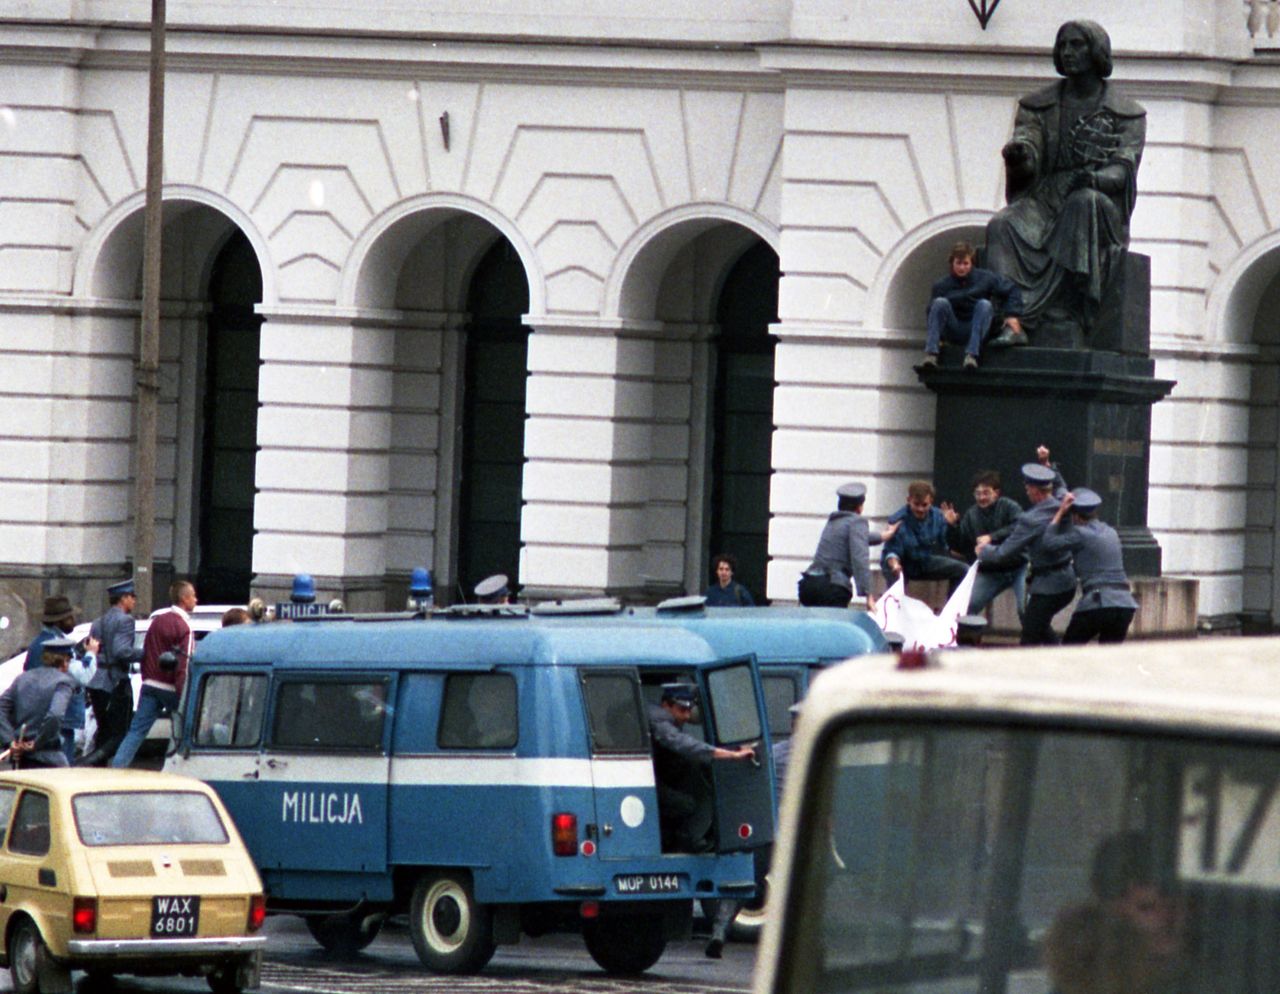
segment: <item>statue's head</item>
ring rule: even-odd
[[[1101,79],[1111,76],[1113,66],[1110,38],[1105,29],[1096,22],[1089,20],[1074,20],[1063,23],[1058,30],[1054,47],[1054,67],[1060,75],[1066,75],[1061,58],[1061,50],[1064,39],[1069,32],[1076,31],[1084,37],[1088,45],[1092,63],[1097,74]]]

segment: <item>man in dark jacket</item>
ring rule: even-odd
[[[1076,580],[1069,553],[1046,548],[1044,542],[1045,531],[1058,509],[1059,501],[1054,495],[1055,470],[1040,463],[1026,463],[1022,468],[1026,492],[1031,507],[1020,515],[1011,534],[999,544],[987,544],[977,552],[980,564],[998,567],[1011,564],[1024,555],[1030,559],[1031,577],[1029,596],[1022,618],[1021,645],[1056,644],[1059,640],[1052,628],[1052,618],[1070,603],[1074,595]]]
[[[916,480],[909,483],[907,503],[888,517],[891,525],[899,525],[895,534],[885,542],[881,558],[882,569],[887,583],[893,584],[901,573],[908,581],[920,579],[946,579],[952,592],[967,573],[967,566],[950,555],[947,539],[947,521],[942,511],[934,506],[935,492],[933,486],[925,480]]]
[[[992,543],[998,544],[1011,534],[1022,509],[1016,501],[1002,495],[1002,482],[999,472],[992,470],[982,470],[973,478],[974,503],[961,518],[949,502],[942,502],[941,508],[948,525],[947,535],[949,547],[971,564],[976,560],[980,548]],[[974,582],[967,613],[971,615],[980,614],[995,597],[1005,589],[1013,589],[1019,619],[1023,614],[1026,591],[1026,556],[1021,556],[1017,561],[1005,566],[980,566]]]
[[[949,275],[935,282],[931,290],[928,311],[924,366],[936,366],[942,341],[965,345],[964,369],[974,369],[995,316],[994,301],[998,301],[1005,316],[1004,326],[1015,341],[1026,341],[1015,336],[1022,334],[1019,319],[1022,312],[1022,293],[1013,281],[992,271],[974,267],[975,249],[968,242],[958,242],[953,246],[949,258]]]

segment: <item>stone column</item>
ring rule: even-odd
[[[255,592],[270,601],[287,596],[291,578],[298,571],[314,575],[319,597],[342,597],[348,610],[382,610],[385,602],[386,538],[388,523],[389,460],[395,331],[387,323],[394,317],[377,312],[343,311],[322,307],[264,307],[261,346],[260,398],[253,563]]]
[[[520,582],[526,595],[534,598],[606,593],[635,598],[643,589],[644,534],[643,524],[648,492],[645,474],[650,455],[655,360],[653,336],[663,326],[655,322],[536,319],[530,319],[529,363]]]

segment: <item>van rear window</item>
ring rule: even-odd
[[[86,846],[173,844],[226,844],[228,835],[219,815],[209,798],[201,793],[190,791],[130,791],[79,794],[72,798],[72,809],[80,838]]]
[[[588,714],[593,753],[633,753],[648,752],[647,726],[641,706],[635,677],[625,673],[592,673],[582,675],[582,686]]]
[[[517,697],[515,680],[508,674],[451,674],[446,679],[438,736],[439,747],[447,749],[514,748],[518,739]]]

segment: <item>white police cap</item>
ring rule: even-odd
[[[506,597],[509,593],[507,576],[503,574],[494,574],[477,583],[474,589],[475,596],[482,602],[499,600]]]

